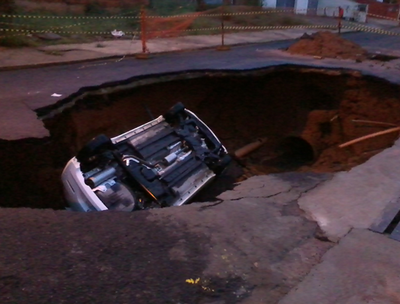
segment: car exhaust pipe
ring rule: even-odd
[[[103,182],[113,177],[116,173],[116,169],[114,167],[110,167],[100,172],[85,180],[85,183],[92,188],[94,188],[98,186]]]

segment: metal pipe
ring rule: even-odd
[[[259,138],[259,139],[238,149],[234,152],[235,157],[240,158],[244,157],[245,156],[254,151],[266,143],[267,139],[268,138]]]

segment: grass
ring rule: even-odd
[[[306,17],[293,14],[294,13],[275,13],[270,9],[265,9],[258,7],[253,7],[233,6],[231,7],[224,8],[224,13],[228,14],[228,15],[223,18],[225,27],[242,26],[277,26],[306,25],[310,24]],[[190,29],[198,31],[193,31],[194,34],[203,34],[207,33],[212,34],[219,33],[221,30],[214,30],[206,31],[207,28],[221,27],[221,16],[209,17],[201,17],[201,16],[195,20],[190,27]],[[211,14],[222,14],[221,8],[217,8],[207,13]],[[229,14],[240,13],[250,13],[255,12],[260,14],[238,15],[229,15]],[[239,30],[230,30],[230,32],[236,32]]]
[[[39,45],[34,41],[24,35],[10,35],[8,36],[0,37],[0,46],[4,46],[12,48],[30,47],[34,47]]]
[[[186,0],[153,0],[149,2],[153,3],[152,4],[151,7],[147,8],[151,11],[152,14],[160,16],[180,15],[183,14],[191,13],[195,12],[196,8],[196,4],[195,3],[191,3]]]
[[[93,12],[100,12],[93,9],[89,10],[84,16],[80,15],[59,15],[45,11],[25,12],[20,12],[12,17],[0,17],[0,29],[4,29],[7,31],[0,31],[0,46],[16,47],[65,43],[73,43],[97,41],[99,38],[103,39],[112,38],[111,31],[115,29],[122,30],[127,34],[139,31],[139,19],[135,17],[139,15],[139,7],[132,7],[131,9],[117,16],[122,17],[133,17],[135,18],[122,18],[118,19],[106,18],[111,16],[108,12],[103,12],[96,15]],[[41,40],[36,37],[39,33],[51,32],[58,34],[64,39],[56,40]],[[82,17],[96,17],[94,18],[80,18]]]

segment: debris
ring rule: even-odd
[[[64,55],[64,51],[56,50],[42,50],[45,54],[55,56],[60,56]]]
[[[111,33],[115,38],[119,38],[125,35],[126,34],[122,31],[119,31],[115,29],[115,31],[114,29]]]
[[[59,35],[54,33],[49,32],[50,33],[37,34],[33,34],[36,35],[34,36],[43,40],[59,40],[63,38]]]
[[[299,38],[302,39],[306,39],[313,40],[314,39],[313,36],[307,33],[305,33]]]
[[[184,282],[191,284],[198,284],[200,282],[200,278],[195,279],[189,278],[191,279],[188,279]]]

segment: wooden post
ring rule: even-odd
[[[141,32],[142,52],[135,55],[136,58],[139,59],[148,59],[149,57],[148,55],[149,51],[146,44],[146,11],[144,7],[145,6],[142,6],[140,12],[140,16]]]
[[[341,32],[342,24],[342,19],[344,15],[344,10],[343,8],[339,6],[338,9],[338,33],[340,36]]]
[[[399,27],[400,25],[400,5],[399,3],[398,10],[397,20]]]
[[[225,5],[222,5],[221,8],[221,46],[218,46],[217,49],[219,51],[225,51],[230,50],[230,47],[225,45],[225,36],[224,21]]]

